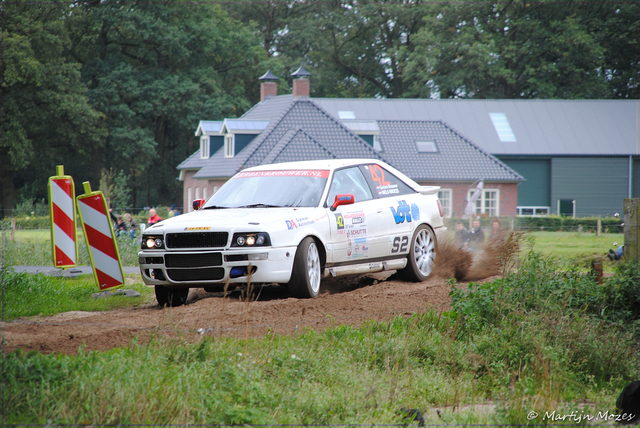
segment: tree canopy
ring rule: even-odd
[[[7,216],[16,202],[46,197],[46,180],[60,163],[78,184],[86,180],[96,184],[114,179],[123,190],[114,201],[126,208],[173,204],[182,201],[176,166],[198,148],[193,133],[199,121],[239,116],[259,100],[259,77],[268,69],[280,77],[279,93],[290,92],[290,73],[302,65],[312,73],[312,97],[368,97],[626,99],[640,99],[640,2],[593,1],[501,0],[490,2],[436,2],[425,0],[261,0],[222,2],[201,2],[130,0],[8,0],[0,3],[2,31],[0,155],[2,208]]]

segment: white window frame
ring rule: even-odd
[[[199,187],[195,187],[195,199],[201,199],[201,188]]]
[[[208,195],[208,188],[207,186],[203,186],[202,190],[203,194],[203,198],[206,202]]]
[[[200,155],[201,159],[209,159],[210,155],[209,151],[210,149],[210,137],[208,136],[202,136],[200,140]]]
[[[441,188],[438,192],[438,199],[440,200],[444,213],[444,217],[448,218],[452,218],[452,204],[453,200],[452,199],[453,189],[449,188]]]
[[[212,195],[216,193],[218,191],[219,187],[218,185],[214,185],[212,191]]]
[[[193,210],[193,189],[190,187],[188,187],[187,190],[187,207],[185,211],[190,212],[194,211]]]
[[[234,157],[235,151],[235,141],[234,134],[225,134],[224,141],[225,153],[225,157],[228,158]]]
[[[477,199],[475,209],[475,214],[485,214],[490,217],[500,217],[500,189],[494,188],[484,188],[479,198]],[[470,189],[466,198],[470,199],[476,189]],[[495,207],[487,206],[491,201],[495,201]]]

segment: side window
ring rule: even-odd
[[[378,198],[394,197],[400,195],[416,193],[411,187],[379,165],[375,164],[368,164],[360,167],[368,182],[374,195]]]
[[[327,200],[327,206],[331,206],[335,200],[335,196],[339,194],[353,194],[355,198],[355,203],[373,199],[371,192],[364,177],[358,167],[349,168],[338,170],[334,172]]]

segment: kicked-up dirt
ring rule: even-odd
[[[76,354],[82,345],[86,352],[128,346],[135,337],[139,343],[147,341],[153,334],[196,341],[203,336],[258,337],[268,333],[291,334],[308,329],[322,330],[335,325],[348,324],[356,326],[367,320],[387,320],[399,315],[407,315],[432,309],[439,312],[448,310],[451,304],[449,279],[454,277],[460,281],[492,279],[501,272],[500,246],[487,244],[483,251],[467,252],[452,245],[445,245],[438,254],[434,271],[423,283],[402,282],[393,272],[380,273],[348,277],[330,278],[323,281],[320,295],[313,299],[300,299],[289,297],[286,287],[273,285],[257,286],[249,291],[247,300],[247,288],[238,288],[225,297],[222,293],[209,293],[201,289],[191,289],[186,305],[174,308],[164,308],[154,305],[104,312],[68,312],[45,318],[20,319],[4,323],[5,352],[10,352],[19,349],[51,353]]]

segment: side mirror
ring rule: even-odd
[[[198,210],[204,205],[205,201],[204,199],[197,199],[193,200],[192,206],[194,210]]]
[[[330,208],[331,211],[335,211],[338,206],[343,205],[349,205],[354,203],[355,202],[355,198],[353,194],[337,194],[334,202]]]

